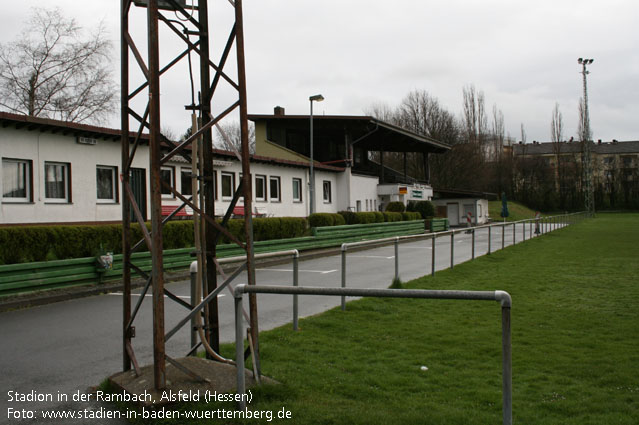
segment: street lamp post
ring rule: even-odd
[[[309,198],[310,205],[309,209],[311,215],[315,212],[315,190],[314,167],[314,150],[313,143],[314,139],[313,124],[313,101],[320,102],[324,100],[324,97],[320,94],[312,96],[309,97],[310,105],[310,164],[309,181],[310,179]]]
[[[583,85],[583,102],[582,133],[583,153],[585,193],[585,208],[588,214],[592,216],[594,213],[594,200],[592,182],[592,170],[590,144],[591,134],[589,119],[588,99],[587,90],[587,74],[590,72],[586,70],[586,66],[592,64],[594,60],[590,59],[579,58],[578,63],[582,65]]]

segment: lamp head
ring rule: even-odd
[[[324,100],[324,97],[320,94],[316,94],[318,95],[310,96],[309,99],[312,103],[312,101],[320,102]]]

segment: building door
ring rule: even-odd
[[[448,204],[447,205],[447,215],[449,222],[450,226],[458,226],[459,224],[459,204],[455,203],[450,203]]]
[[[130,184],[135,201],[139,208],[144,221],[147,221],[147,207],[146,184],[146,170],[139,168],[131,168]],[[133,209],[131,209],[131,222],[138,222]]]

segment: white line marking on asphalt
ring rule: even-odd
[[[120,296],[124,294],[121,292],[111,292],[113,293],[108,293],[108,295],[116,296]],[[190,300],[191,297],[189,296],[177,296],[177,297],[182,299],[186,299]],[[141,294],[133,293],[132,292],[131,296],[141,296]],[[151,297],[154,295],[150,294],[145,294],[145,297]],[[223,297],[226,295],[224,294],[218,294],[218,297]],[[163,296],[166,298],[168,298],[167,294]]]
[[[360,255],[348,255],[349,258],[355,257],[356,258],[365,258],[384,259],[392,259],[395,257],[393,256],[378,256],[370,255],[372,256]]]
[[[313,273],[326,274],[336,272],[339,270],[335,269],[333,270],[325,270],[327,271],[321,270],[297,270],[300,272],[309,273]],[[293,269],[280,269],[264,268],[256,269],[256,270],[261,271],[268,271],[287,272],[293,272]]]

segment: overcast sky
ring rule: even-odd
[[[248,97],[249,113],[271,113],[276,105],[285,106],[287,114],[309,114],[309,95],[321,93],[327,99],[315,107],[315,113],[361,115],[374,104],[397,105],[410,90],[426,90],[458,117],[461,111],[463,86],[472,84],[485,94],[487,110],[495,104],[503,111],[507,133],[520,140],[520,124],[524,124],[528,141],[549,141],[552,109],[557,101],[564,117],[565,139],[577,135],[577,107],[583,88],[577,57],[595,58],[587,78],[592,131],[595,139],[639,140],[639,3],[635,0],[537,0],[533,1],[499,0],[466,1],[456,0],[408,0],[399,2],[371,0],[244,0]],[[87,2],[72,0],[23,0],[6,7],[0,17],[0,42],[9,42],[19,33],[33,6],[60,7],[67,16],[74,17],[85,27],[91,27],[103,20],[114,43],[114,73],[119,79],[119,0],[94,0]],[[185,63],[162,79],[162,126],[180,134],[191,124],[184,107],[190,100],[187,68]],[[227,0],[209,0],[213,35],[212,58],[217,58],[227,40],[231,6]],[[172,34],[163,31],[160,43],[164,63],[183,47]],[[144,40],[145,20],[139,8],[132,16],[131,33],[140,44]],[[221,89],[217,109],[224,109],[229,103],[228,90]],[[120,118],[114,117],[108,125],[118,127]]]

